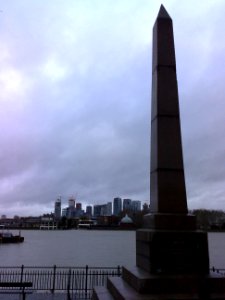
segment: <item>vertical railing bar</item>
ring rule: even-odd
[[[21,274],[20,283],[24,282],[23,281],[23,274],[24,270],[24,266],[22,263],[21,270]],[[22,289],[22,287],[19,288]]]
[[[87,292],[88,278],[88,265],[86,265],[85,276],[85,296],[87,296]]]
[[[71,269],[69,269],[68,275],[67,290],[67,300],[68,300],[72,299],[70,297],[70,288],[71,274]]]

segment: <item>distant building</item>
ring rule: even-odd
[[[107,204],[105,204],[101,206],[100,216],[107,216],[107,212],[108,208],[107,210]]]
[[[122,199],[120,197],[116,197],[115,199],[114,197],[113,204],[113,215],[117,216],[121,213],[122,209]]]
[[[94,209],[93,207],[94,213],[94,217],[102,216],[101,215],[101,210],[103,206],[104,205],[94,205]]]
[[[57,199],[55,202],[54,212],[54,216],[56,220],[59,220],[61,217],[61,199]]]
[[[112,202],[108,202],[106,205],[106,216],[111,216],[112,214]]]
[[[74,218],[76,215],[76,210],[75,206],[69,206],[67,209],[67,217],[70,218]]]
[[[68,206],[71,207],[75,207],[75,199],[73,198],[69,198],[68,202]]]
[[[62,210],[62,217],[68,217],[68,207],[64,208]]]
[[[92,217],[92,206],[86,206],[86,214],[90,217]]]
[[[132,207],[132,211],[135,212],[141,211],[141,201],[137,200],[133,200],[131,204]]]
[[[124,229],[130,229],[134,228],[134,224],[132,219],[126,214],[125,217],[122,218],[120,223],[120,227]]]
[[[111,216],[112,214],[112,202],[108,202],[107,204],[98,205],[94,205],[94,217],[105,216]]]
[[[75,211],[76,209],[75,215],[76,217],[80,217],[84,215],[84,211],[82,209],[82,204],[80,203],[76,203],[76,207]]]
[[[76,203],[76,210],[82,210],[82,203]]]
[[[144,203],[142,208],[144,212],[145,210],[147,212],[149,209],[149,205],[146,203]]]
[[[128,212],[128,211],[132,211],[132,200],[130,199],[123,199],[123,211]]]

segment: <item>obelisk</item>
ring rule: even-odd
[[[153,28],[153,46],[152,69],[152,99],[151,122],[151,196],[151,211],[157,213],[175,213],[187,214],[187,205],[184,174],[181,136],[178,94],[175,54],[173,34],[172,20],[162,5]]]
[[[150,206],[151,213],[145,216],[145,224],[148,229],[144,229],[137,232],[137,266],[154,273],[171,273],[208,272],[209,267],[207,237],[205,233],[196,231],[196,225],[195,216],[188,214],[184,172],[181,133],[179,105],[177,81],[175,52],[172,20],[162,4],[153,28],[152,84],[151,134]]]

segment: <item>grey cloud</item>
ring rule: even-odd
[[[117,5],[113,0],[103,5],[96,1],[70,1],[61,5],[61,1],[37,2],[23,1],[17,3],[4,5],[4,18],[0,20],[0,47],[8,49],[10,55],[0,59],[0,71],[10,67],[19,72],[26,88],[21,92],[18,86],[18,98],[15,94],[9,94],[6,102],[0,94],[2,108],[0,112],[1,142],[0,157],[1,161],[0,182],[1,212],[16,213],[40,213],[52,210],[54,199],[61,194],[65,205],[68,197],[73,194],[85,204],[103,203],[112,200],[114,196],[128,197],[145,201],[149,200],[150,130],[151,62],[151,36],[152,28],[159,7],[157,2],[142,1],[142,5],[137,1],[124,1]],[[208,11],[204,10],[201,21],[197,12],[187,16],[183,7],[175,1],[168,1],[166,6],[174,21],[175,40],[176,50],[186,178],[189,207],[210,207],[212,194],[218,207],[223,209],[224,174],[222,164],[223,157],[224,107],[224,88],[223,83],[224,71],[221,63],[224,55],[224,43],[217,31],[222,29],[222,3],[215,7],[211,21],[208,24]],[[194,2],[190,1],[186,6],[190,8]]]

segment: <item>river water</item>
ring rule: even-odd
[[[54,231],[27,230],[20,233],[26,238],[23,244],[0,244],[0,266],[17,266],[21,265],[30,266],[50,266],[54,265],[61,266],[75,266],[82,267],[86,265],[97,267],[113,267],[118,265],[135,266],[135,231],[84,230]],[[210,267],[214,266],[217,268],[225,268],[225,233],[208,233],[210,260]]]

